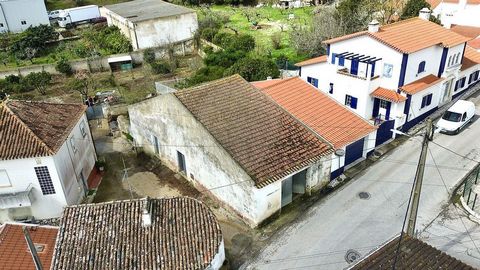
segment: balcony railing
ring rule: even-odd
[[[0,194],[0,209],[18,208],[21,207],[29,207],[31,206],[33,201],[32,192],[32,187],[30,184],[25,191],[24,191],[9,193]]]
[[[340,74],[355,78],[361,79],[364,80],[368,80],[368,77],[366,75],[364,76],[352,74],[351,73],[348,68],[345,68],[337,70],[337,73]],[[376,76],[371,77],[371,80],[374,80],[380,77],[379,75],[374,75]]]

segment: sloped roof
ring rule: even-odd
[[[459,2],[459,0],[427,0],[427,4],[428,2],[430,4],[432,9],[436,8],[439,4],[443,2],[443,3],[454,4],[458,4]],[[467,0],[467,4],[473,5],[478,4],[480,4],[480,0]]]
[[[8,101],[0,105],[0,145],[0,160],[19,159],[52,155],[56,153],[66,140],[72,129],[77,123],[86,110],[86,106],[79,104],[64,104],[40,102],[22,101]]]
[[[397,260],[395,269],[402,270],[419,270],[442,269],[469,270],[473,270],[476,269],[456,259],[418,239],[407,236],[404,236],[401,241],[401,245]],[[398,236],[374,252],[347,269],[354,270],[371,270],[392,269],[395,258],[399,237]]]
[[[449,48],[468,41],[469,38],[456,33],[432,22],[417,18],[409,19],[386,25],[380,27],[378,32],[372,33],[365,31],[355,33],[324,41],[325,44],[330,44],[356,37],[364,35],[371,37],[388,46],[402,53],[411,53],[436,45],[438,45]]]
[[[456,33],[470,38],[473,39],[478,38],[476,37],[480,36],[480,27],[467,26],[459,25],[452,25],[450,29]]]
[[[164,1],[158,0],[133,0],[135,1],[130,1],[106,6],[104,7],[132,22],[139,22],[159,18],[174,16],[178,15],[191,13],[195,13],[195,11],[186,7],[169,3]]]
[[[265,87],[260,84],[251,83],[256,87],[261,89],[287,111],[309,127],[330,143],[337,149],[356,141],[366,136],[377,129],[361,117],[357,115],[324,93],[318,90],[298,77],[281,80],[275,84]]]
[[[465,49],[465,51],[461,68],[462,71],[474,66],[480,64],[480,52],[479,52],[472,48],[468,46]]]
[[[43,251],[37,253],[44,269],[50,269],[58,231],[57,227],[13,224],[6,223],[0,227],[0,268],[3,269],[30,270],[35,269],[35,265],[27,244],[22,228],[25,225],[34,244],[43,245]]]
[[[480,48],[480,38],[476,38],[478,39],[474,39],[468,42],[467,41],[468,46],[471,46],[469,47],[476,49],[474,50],[479,50]]]
[[[300,66],[298,67],[305,66],[319,63],[323,63],[327,61],[327,57],[326,55],[322,55],[322,56],[317,57],[306,60],[295,64],[295,66]]]
[[[420,79],[408,84],[401,87],[399,89],[406,93],[412,95],[422,91],[438,83],[438,82],[443,80],[443,79],[431,74]]]
[[[379,87],[371,93],[371,96],[379,98],[385,100],[398,103],[406,100],[406,97],[403,96],[396,92],[396,91],[380,87]]]
[[[148,198],[123,201],[118,201],[96,204],[88,204],[66,207],[62,218],[54,256],[53,270],[92,269],[206,269],[218,252],[223,239],[220,227],[215,217],[208,207],[196,199],[185,197],[153,199]],[[143,227],[142,215],[144,207],[149,207],[151,215],[151,226]]]
[[[327,143],[323,141],[283,110],[264,94],[238,75],[234,75],[229,77],[206,83],[196,87],[176,92],[174,94],[194,116],[255,182],[256,186],[260,188],[283,178],[312,164],[333,151]]]

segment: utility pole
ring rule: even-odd
[[[410,205],[408,222],[406,234],[414,238],[415,228],[421,191],[425,167],[428,148],[428,144],[433,138],[433,133],[434,133],[432,120],[429,117],[426,121],[426,131],[423,138],[421,154],[417,168],[414,183],[412,203]]]

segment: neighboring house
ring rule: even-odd
[[[184,7],[159,0],[137,0],[133,1],[111,5],[108,5],[101,9],[101,15],[107,18],[108,25],[116,25],[121,31],[131,42],[133,49],[136,50],[154,47],[158,47],[167,44],[185,42],[193,39],[194,34],[198,28],[197,16],[195,10]]]
[[[89,269],[166,269],[217,270],[222,266],[225,258],[224,242],[221,230],[215,216],[206,205],[199,201],[188,197],[153,199],[149,198],[72,206],[66,208],[62,217],[51,270]]]
[[[480,21],[477,19],[480,14],[480,0],[426,0],[431,6],[432,11],[432,15],[440,19],[442,23],[445,27],[450,28],[450,25],[454,24],[470,26],[475,26],[480,27]]]
[[[50,24],[44,0],[4,0],[0,2],[0,32],[21,32],[25,30],[31,26],[37,26],[41,24]]]
[[[82,201],[87,191],[87,179],[95,166],[96,156],[94,147],[85,113],[86,106],[78,104],[64,104],[24,101],[7,101],[0,104],[0,223],[6,220],[35,219],[43,219],[61,216],[64,206],[76,204]]]
[[[344,154],[340,156],[335,155],[331,162],[331,179],[338,177],[343,171],[357,162],[367,157],[375,148],[376,127],[329,96],[298,77],[286,79],[270,80],[251,83],[255,86],[271,97],[274,101],[333,146],[337,153]]]
[[[251,226],[255,226],[291,202],[294,196],[316,190],[328,184],[330,177],[331,158],[333,151],[330,145],[281,108],[266,95],[238,75],[228,77],[188,89],[158,96],[133,105],[129,107],[130,127],[131,134],[138,145],[142,145],[145,151],[158,157],[168,166],[181,173],[201,191],[211,195],[245,219]]]
[[[406,235],[402,239],[400,248],[397,257],[397,249],[400,235],[390,240],[382,246],[347,268],[349,270],[361,270],[384,269],[413,270],[440,269],[471,270],[476,269],[460,261],[437,249],[418,239]],[[393,267],[395,261],[395,267]]]
[[[424,119],[439,107],[447,103],[461,94],[479,80],[480,54],[465,44],[471,39],[428,21],[430,11],[423,9],[420,18],[413,18],[380,27],[377,21],[370,23],[368,31],[363,31],[325,41],[327,48],[327,59],[320,58],[312,63],[299,62],[301,78],[315,86],[366,119],[378,125],[376,145],[380,145],[395,136],[391,129],[407,130]]]
[[[32,255],[29,248],[22,228],[26,228],[34,245],[37,254],[43,269],[50,269],[55,248],[55,243],[58,232],[58,227],[48,226],[42,225],[22,224],[7,223],[0,226],[0,269],[31,270],[36,268]]]
[[[467,26],[459,25],[452,25],[450,29],[455,32],[471,39],[471,40],[467,42],[467,45],[472,48],[478,51],[480,51],[480,27]],[[480,17],[479,13],[477,17]]]

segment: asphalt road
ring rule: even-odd
[[[272,269],[276,270],[293,269],[342,269],[348,266],[346,259],[348,252],[350,259],[355,253],[362,257],[400,233],[421,148],[421,136],[409,140],[385,156],[346,185],[315,205],[295,224],[278,233],[267,247],[255,258],[243,267],[247,269]],[[466,261],[473,266],[480,268],[480,254],[476,248],[456,248],[455,242],[445,240],[443,235],[455,236],[455,241],[472,243],[471,239],[480,247],[480,230],[477,225],[466,221],[470,232],[476,234],[470,239],[457,215],[451,218],[455,224],[455,233],[447,227],[442,231],[443,222],[438,216],[449,208],[448,202],[455,185],[475,166],[475,162],[454,154],[434,144],[430,144],[430,154],[428,155],[416,228],[420,237],[428,238],[429,243],[437,246],[451,255]],[[452,136],[441,134],[435,134],[434,142],[440,144],[474,160],[480,160],[480,119],[470,125],[458,135]],[[364,200],[359,197],[359,192],[367,192],[370,197]],[[424,231],[427,227],[436,231],[431,233]],[[480,102],[477,102],[477,114],[480,113]]]

